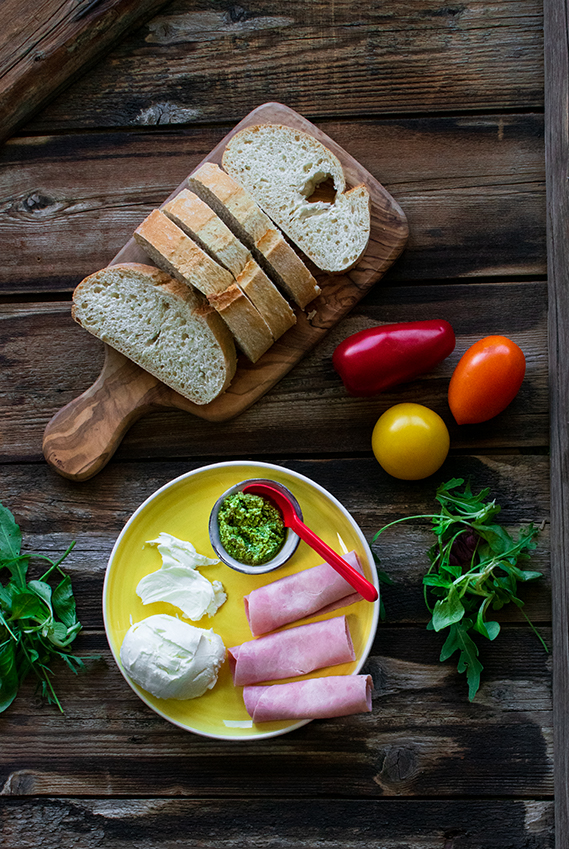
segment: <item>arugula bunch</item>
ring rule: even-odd
[[[59,566],[73,548],[74,542],[57,561],[38,553],[21,553],[21,532],[11,512],[0,503],[0,574],[8,572],[9,577],[6,583],[0,582],[0,712],[4,711],[16,697],[20,685],[29,672],[33,672],[38,680],[38,689],[47,702],[63,709],[51,682],[52,672],[48,664],[54,659],[61,658],[75,673],[84,668],[83,660],[69,653],[69,647],[82,627],[76,616],[76,607],[70,578]],[[27,580],[29,562],[32,558],[46,561],[51,565],[38,580]],[[54,587],[50,582],[55,578],[57,582]]]
[[[494,500],[488,502],[489,488],[474,495],[468,482],[461,493],[457,490],[465,484],[463,479],[456,478],[438,487],[435,497],[441,508],[439,514],[409,517],[391,522],[374,535],[372,543],[389,527],[407,519],[431,518],[436,541],[428,550],[430,566],[423,579],[425,602],[432,616],[426,628],[439,632],[448,627],[448,634],[440,655],[440,661],[445,661],[458,651],[458,671],[466,674],[471,702],[479,688],[483,666],[479,659],[478,647],[472,636],[473,631],[489,640],[495,640],[500,631],[500,623],[487,618],[490,611],[499,609],[511,602],[521,609],[525,603],[518,597],[518,584],[534,580],[542,576],[541,572],[522,569],[518,564],[529,559],[529,552],[535,548],[534,539],[540,530],[532,524],[520,529],[516,540],[495,520],[501,509]],[[524,616],[546,649],[546,645],[522,609]],[[436,600],[433,606],[430,602],[431,595]]]

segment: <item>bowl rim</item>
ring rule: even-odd
[[[237,492],[241,492],[247,485],[255,483],[265,483],[270,484],[287,496],[293,504],[300,519],[303,519],[302,511],[297,499],[285,485],[270,478],[256,477],[245,479],[228,488],[216,501],[211,511],[208,526],[210,541],[217,557],[227,566],[242,573],[256,575],[274,571],[286,564],[296,551],[300,542],[300,537],[290,528],[286,528],[286,536],[283,544],[275,556],[265,563],[258,565],[252,565],[244,563],[231,556],[221,542],[217,520],[220,507],[227,497]]]

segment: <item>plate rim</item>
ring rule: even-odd
[[[207,464],[179,475],[164,484],[148,496],[136,509],[125,523],[114,543],[106,565],[102,593],[102,609],[105,634],[110,651],[121,674],[135,694],[156,714],[178,728],[205,738],[238,742],[265,740],[288,733],[313,721],[312,719],[302,719],[284,728],[251,735],[241,736],[217,733],[211,733],[192,728],[168,716],[143,695],[127,675],[114,649],[110,638],[107,605],[107,592],[111,564],[116,552],[128,530],[144,509],[165,491],[181,481],[208,470],[223,469],[239,466],[245,466],[257,469],[283,471],[291,476],[305,481],[333,503],[343,513],[353,526],[371,566],[373,565],[373,553],[360,527],[351,514],[337,498],[324,487],[301,473],[277,464],[251,460],[231,460]],[[378,598],[374,603],[370,631],[361,655],[351,675],[358,674],[368,657],[376,634],[379,621],[381,591],[377,573],[372,567],[371,579],[378,592]]]

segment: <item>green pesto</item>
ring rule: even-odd
[[[218,515],[218,523],[221,542],[226,551],[237,561],[252,566],[260,566],[275,557],[284,543],[286,532],[281,512],[268,501],[260,496],[241,492],[237,492],[225,498],[220,507]]]

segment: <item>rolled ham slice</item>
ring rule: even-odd
[[[283,720],[328,718],[372,711],[372,680],[370,675],[346,675],[306,679],[302,681],[282,684],[246,686],[243,691],[246,710],[255,723]]]
[[[327,563],[322,564],[282,578],[252,591],[244,598],[245,610],[251,631],[254,636],[265,634],[280,627],[310,615],[320,614],[341,607],[346,606],[362,599],[361,595],[354,591],[353,587]],[[352,551],[342,556],[346,561],[363,574],[363,570],[356,553]]]
[[[346,617],[340,616],[334,618],[295,627],[249,641],[228,650],[229,662],[235,686],[244,686],[267,681],[303,675],[326,666],[331,666],[355,660],[355,654]]]

